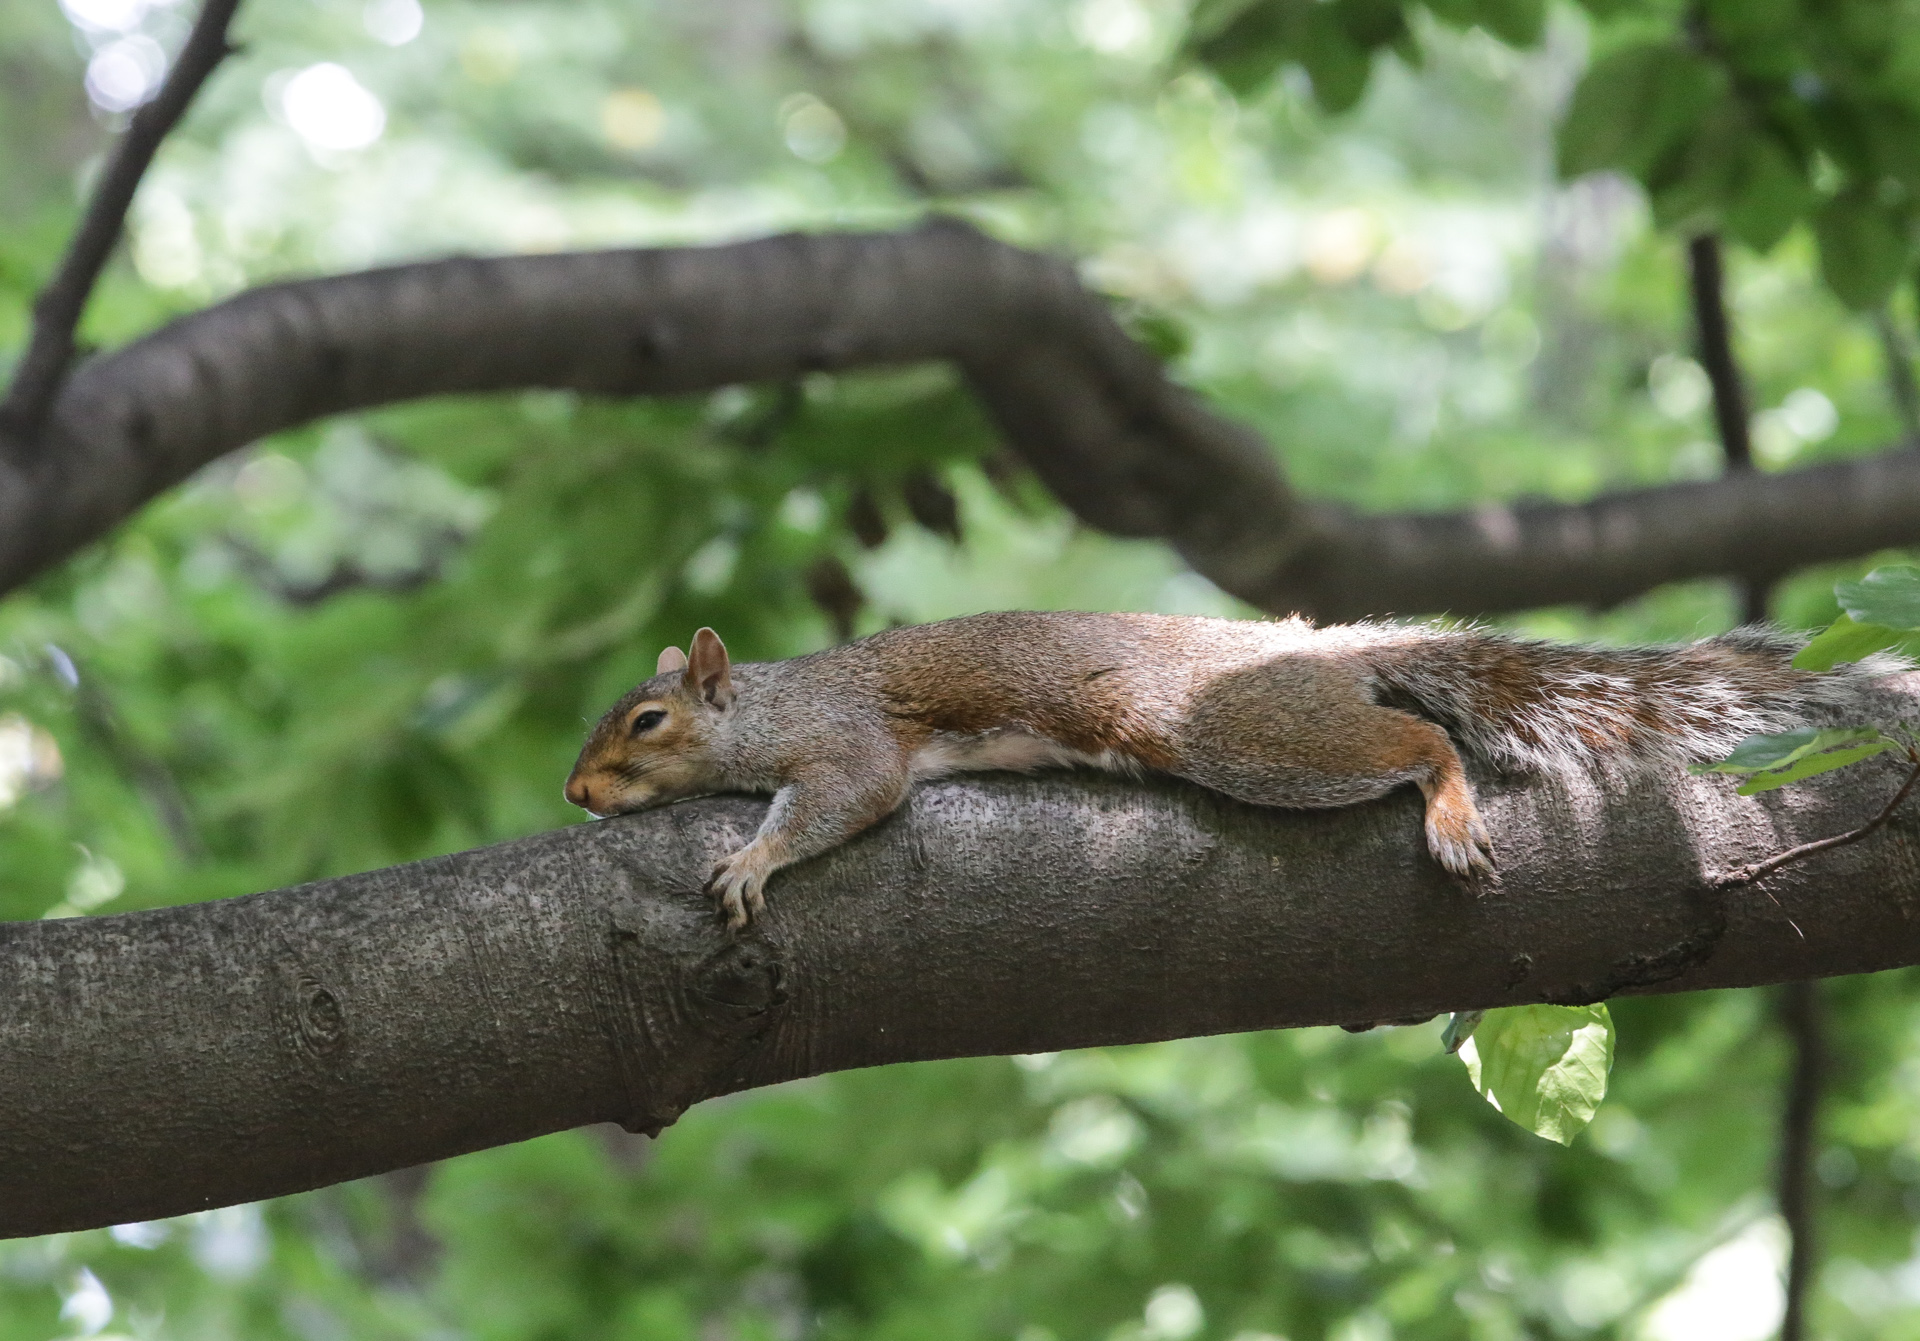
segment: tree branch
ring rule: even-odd
[[[1727,872],[1713,878],[1712,882],[1716,887],[1729,888],[1753,882],[1789,863],[1835,848],[1859,841],[1871,835],[1885,825],[1920,780],[1920,762],[1916,762],[1904,782],[1886,804],[1874,817],[1855,828],[1843,833],[1804,843],[1761,860]]]
[[[1818,1118],[1826,1068],[1826,1052],[1820,984],[1814,980],[1783,984],[1779,999],[1779,1014],[1792,1048],[1791,1068],[1783,1110],[1777,1204],[1790,1232],[1790,1252],[1786,1276],[1785,1304],[1779,1341],[1806,1341],[1806,1305],[1818,1259],[1815,1198],[1817,1191],[1814,1163],[1818,1137]]]
[[[81,222],[54,276],[34,301],[32,334],[0,409],[0,455],[16,458],[32,455],[75,350],[75,333],[88,298],[122,232],[126,214],[136,190],[161,142],[183,115],[202,85],[232,49],[225,34],[240,0],[206,0],[194,26],[155,97],[135,111],[110,156]]]
[[[1083,521],[1117,535],[1163,538],[1216,584],[1262,608],[1343,619],[1388,611],[1498,611],[1565,602],[1608,605],[1665,582],[1705,576],[1773,573],[1920,539],[1920,454],[1892,453],[1779,474],[1741,472],[1724,479],[1617,493],[1578,505],[1525,502],[1446,513],[1366,516],[1294,496],[1261,439],[1167,379],[1153,356],[1130,340],[1063,261],[997,243],[960,224],[938,222],[900,233],[779,237],[727,246],[434,262],[252,289],[77,368],[53,407],[49,450],[32,463],[0,463],[0,590],[15,586],[108,531],[146,501],[211,460],[267,434],[331,414],[433,395],[551,386],[607,395],[674,394],[837,369],[947,360],[958,363],[1010,443]]]
[[[1446,880],[1425,853],[1413,789],[1373,804],[1319,813],[1253,809],[1193,788],[1082,776],[949,782],[918,788],[905,810],[858,841],[778,877],[763,921],[730,940],[699,888],[714,857],[751,836],[763,804],[729,797],[569,829],[438,860],[229,901],[124,915],[0,926],[0,1093],[0,1234],[21,1235],[147,1218],[298,1190],[596,1121],[657,1130],[700,1099],[800,1076],[911,1059],[1026,1052],[1280,1026],[1420,1018],[1444,1010],[1765,983],[1920,963],[1920,866],[1912,860],[1915,820],[1896,816],[1886,841],[1843,848],[1779,871],[1767,897],[1710,889],[1705,874],[1834,826],[1884,787],[1883,770],[1861,767],[1747,800],[1725,779],[1672,774],[1572,785],[1482,777],[1480,795],[1501,847],[1502,884],[1477,896]],[[1920,677],[1907,677],[1888,717],[1914,714]]]
[[[1729,471],[1751,470],[1753,463],[1746,391],[1732,344],[1731,329],[1724,298],[1724,264],[1717,234],[1697,234],[1689,243],[1689,276],[1699,356],[1711,387],[1715,420]]]
[[[1710,383],[1714,413],[1726,470],[1730,473],[1750,472],[1753,468],[1748,400],[1732,339],[1731,323],[1725,302],[1723,254],[1717,234],[1697,234],[1689,244],[1689,275],[1698,353]],[[1765,576],[1739,575],[1737,583],[1741,599],[1743,624],[1766,620],[1772,584]]]
[[[1901,426],[1902,444],[1909,448],[1920,448],[1920,384],[1916,383],[1913,367],[1913,351],[1905,334],[1896,324],[1889,309],[1884,306],[1874,313],[1874,324],[1882,346],[1889,397]]]

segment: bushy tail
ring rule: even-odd
[[[1480,630],[1415,627],[1398,629],[1362,649],[1381,702],[1413,710],[1447,728],[1468,752],[1505,767],[1556,771],[1583,769],[1603,761],[1627,764],[1719,759],[1749,734],[1787,731],[1807,724],[1810,714],[1869,714],[1873,679],[1909,668],[1900,658],[1881,655],[1831,673],[1799,672],[1789,664],[1799,644],[1771,630],[1750,627],[1688,645],[1612,648],[1527,641]]]

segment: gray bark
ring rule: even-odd
[[[1296,497],[1257,434],[1208,410],[1128,338],[1064,262],[996,243],[959,224],[939,223],[896,234],[793,236],[719,247],[443,261],[252,289],[77,368],[53,405],[45,438],[0,462],[0,591],[15,586],[74,552],[207,462],[269,433],[331,414],[439,394],[550,386],[606,395],[671,394],[830,370],[948,359],[959,365],[1012,445],[1082,520],[1118,535],[1163,538],[1215,583],[1262,608],[1342,619],[1387,611],[1493,611],[1567,602],[1609,604],[1664,582],[1711,575],[1767,576],[1920,538],[1920,452],[1896,452],[1801,470],[1618,493],[1574,506],[1524,502],[1449,513],[1366,516]]]
[[[228,901],[115,916],[0,926],[0,1235],[22,1235],[148,1218],[295,1191],[601,1120],[656,1131],[700,1099],[807,1075],[904,1060],[1038,1051],[1271,1027],[1423,1018],[1442,1010],[1775,982],[1920,964],[1920,820],[1909,810],[1869,840],[1784,867],[1758,885],[1718,892],[1710,877],[1786,845],[1853,827],[1884,805],[1902,770],[1883,760],[1753,800],[1736,797],[1730,780],[1669,774],[1564,785],[1507,776],[1479,779],[1503,867],[1498,887],[1475,893],[1448,881],[1425,853],[1412,789],[1368,805],[1315,814],[1245,807],[1195,788],[1078,776],[950,782],[919,788],[903,811],[854,843],[776,877],[765,918],[732,940],[699,890],[711,860],[751,836],[763,803],[727,797],[563,830],[447,858]],[[1896,711],[1920,707],[1920,678],[1910,678]]]

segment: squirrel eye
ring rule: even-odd
[[[631,734],[638,735],[654,728],[664,721],[667,715],[663,710],[652,709],[637,714],[632,721],[630,728]]]

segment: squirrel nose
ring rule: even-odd
[[[592,811],[592,796],[590,786],[585,780],[576,776],[569,778],[564,788],[565,799],[572,804],[586,810]]]

